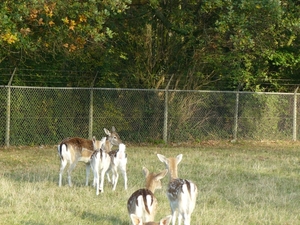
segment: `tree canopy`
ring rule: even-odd
[[[299,84],[300,60],[300,2],[289,0],[252,0],[160,0],[109,0],[105,1],[95,0],[69,0],[65,1],[33,0],[22,0],[12,1],[4,0],[0,7],[0,69],[1,85],[6,85],[14,68],[20,71],[13,82],[19,85],[71,86],[89,86],[95,81],[94,85],[99,87],[164,88],[169,84],[170,88],[185,89],[235,90],[239,88],[243,90],[258,91],[292,91]]]

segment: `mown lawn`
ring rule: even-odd
[[[192,216],[192,224],[220,224],[224,225],[241,224],[300,224],[300,160],[300,142],[241,142],[237,143],[221,142],[206,142],[195,145],[159,146],[127,146],[128,162],[128,191],[123,190],[124,181],[121,175],[116,191],[112,192],[109,184],[105,181],[105,192],[99,196],[95,196],[95,189],[90,186],[85,188],[85,168],[83,163],[79,163],[73,173],[73,188],[67,186],[66,172],[63,178],[63,187],[59,188],[58,184],[59,159],[57,153],[56,146],[32,147],[13,147],[0,149],[0,218],[1,224],[30,224],[35,225],[58,224],[91,224],[114,225],[128,225],[130,221],[127,213],[126,204],[128,198],[136,190],[144,186],[142,167],[146,166],[149,170],[157,172],[164,169],[164,165],[157,159],[156,152],[168,157],[183,153],[183,159],[179,166],[179,176],[193,181],[197,184],[199,191],[196,208]],[[156,220],[170,214],[170,210],[165,192],[168,176],[162,180],[165,189],[154,192],[159,202],[159,210],[156,216]]]

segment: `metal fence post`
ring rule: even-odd
[[[175,74],[173,74],[168,82],[168,83],[165,89],[165,96],[164,113],[164,119],[163,136],[163,140],[167,145],[168,141],[168,101],[169,101],[168,97],[169,87],[171,81],[174,75]]]
[[[6,113],[7,111],[6,120],[6,130],[5,143],[6,147],[9,147],[10,145],[10,128],[11,112],[11,84],[15,73],[17,68],[15,68],[10,79],[8,84],[7,101],[7,108]]]
[[[294,92],[294,98],[293,113],[293,141],[297,141],[297,92],[299,88],[300,87],[297,87]]]
[[[89,133],[88,135],[89,139],[92,139],[93,133],[93,95],[94,83],[96,79],[98,72],[97,72],[91,85],[90,94],[90,103],[89,118]]]
[[[165,104],[164,111],[164,120],[163,135],[163,139],[166,144],[168,141],[167,132],[168,134],[168,89],[166,89],[165,92],[165,102],[164,106]]]
[[[237,91],[236,92],[236,100],[235,107],[234,122],[233,136],[233,140],[232,140],[233,142],[237,141],[238,124],[238,118],[239,102],[239,92],[240,86],[239,86]]]

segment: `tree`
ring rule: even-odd
[[[74,67],[74,70],[83,70],[88,68],[92,63],[95,68],[102,63],[99,57],[104,50],[107,39],[113,38],[113,32],[105,23],[110,17],[123,12],[128,8],[127,4],[129,1],[112,1],[89,0],[74,1],[70,0],[64,1],[30,0],[9,1],[7,0],[0,5],[0,50],[1,57],[0,62],[2,67],[37,68],[43,68],[60,69],[60,70]],[[83,67],[78,66],[83,64]]]
[[[169,78],[174,75],[170,87],[182,89],[223,89],[236,90],[237,86],[242,86],[244,90],[260,91],[267,90],[288,90],[279,82],[286,78],[293,82],[297,82],[297,76],[299,69],[299,25],[299,4],[291,1],[273,1],[269,0],[257,1],[223,1],[219,0],[205,1],[175,1],[135,1],[126,14],[122,15],[121,24],[116,20],[110,21],[116,26],[116,30],[125,30],[113,42],[116,52],[121,56],[118,60],[122,66],[114,68],[125,74],[133,74],[129,77],[133,83],[149,88],[166,87]]]

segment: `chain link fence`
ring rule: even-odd
[[[16,87],[2,86],[0,90],[0,145],[4,146],[15,145],[49,145],[56,144],[66,137],[77,136],[87,138],[94,136],[100,138],[105,135],[103,127],[110,129],[114,125],[124,142],[137,143],[192,142],[198,142],[206,140],[296,140],[299,127],[297,116],[299,109],[299,101],[296,93],[270,93],[191,91],[165,90],[119,89],[93,88],[56,88],[34,87]]]

